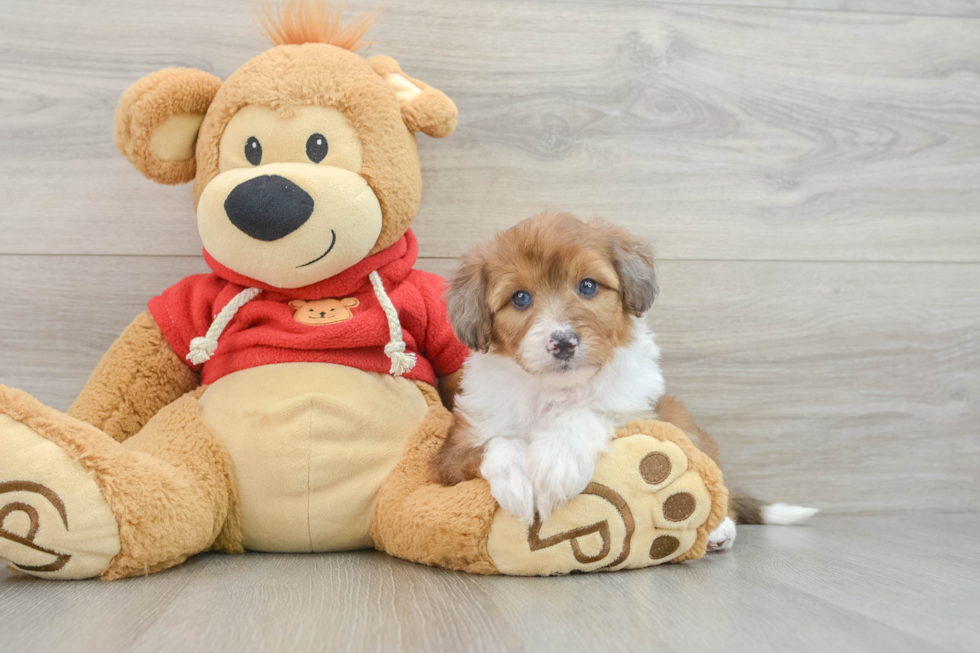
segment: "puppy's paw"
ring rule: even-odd
[[[717,552],[731,549],[736,538],[736,525],[731,518],[726,517],[722,523],[713,531],[709,534],[707,542],[707,552]]]
[[[541,522],[546,521],[554,510],[582,492],[591,481],[595,468],[595,455],[590,451],[580,451],[553,440],[535,442],[528,449],[528,475],[533,486],[537,511]]]
[[[487,444],[481,466],[481,476],[488,481],[492,495],[502,509],[528,524],[532,524],[534,517],[534,501],[532,485],[525,472],[527,447],[524,442],[502,438],[496,438]]]
[[[490,485],[491,493],[503,509],[527,524],[532,524],[534,517],[534,497],[531,483],[521,468],[510,468],[486,478]]]

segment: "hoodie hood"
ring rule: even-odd
[[[256,288],[262,290],[268,299],[281,300],[297,299],[312,300],[328,297],[341,297],[355,293],[371,283],[369,275],[376,271],[386,285],[398,285],[411,271],[418,258],[418,243],[412,231],[408,230],[402,237],[389,247],[362,260],[353,266],[329,278],[307,286],[291,289],[277,288],[240,274],[224,266],[216,260],[204,249],[203,255],[206,263],[218,277],[243,288]]]

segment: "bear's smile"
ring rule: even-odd
[[[311,261],[301,265],[295,267],[299,268],[306,267],[315,263],[321,260],[328,255],[333,248],[336,243],[336,232],[331,228],[331,235],[332,239],[330,244],[326,251],[320,256]]]

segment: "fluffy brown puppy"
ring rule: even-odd
[[[617,227],[602,221],[584,223],[569,214],[547,213],[522,222],[466,255],[447,295],[450,317],[458,337],[475,351],[464,368],[463,385],[454,415],[454,428],[435,462],[439,477],[448,484],[483,476],[502,507],[529,523],[536,512],[545,520],[552,510],[583,490],[592,474],[596,457],[607,448],[614,428],[634,419],[653,417],[653,406],[664,392],[659,366],[659,350],[641,317],[652,305],[659,293],[650,248]]]

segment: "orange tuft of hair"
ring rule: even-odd
[[[354,53],[371,43],[362,39],[373,24],[377,14],[377,9],[359,15],[345,25],[341,23],[341,15],[346,5],[346,1],[334,6],[327,0],[286,0],[273,6],[265,0],[257,6],[260,29],[273,45],[298,45],[306,43],[319,43],[332,45]]]

